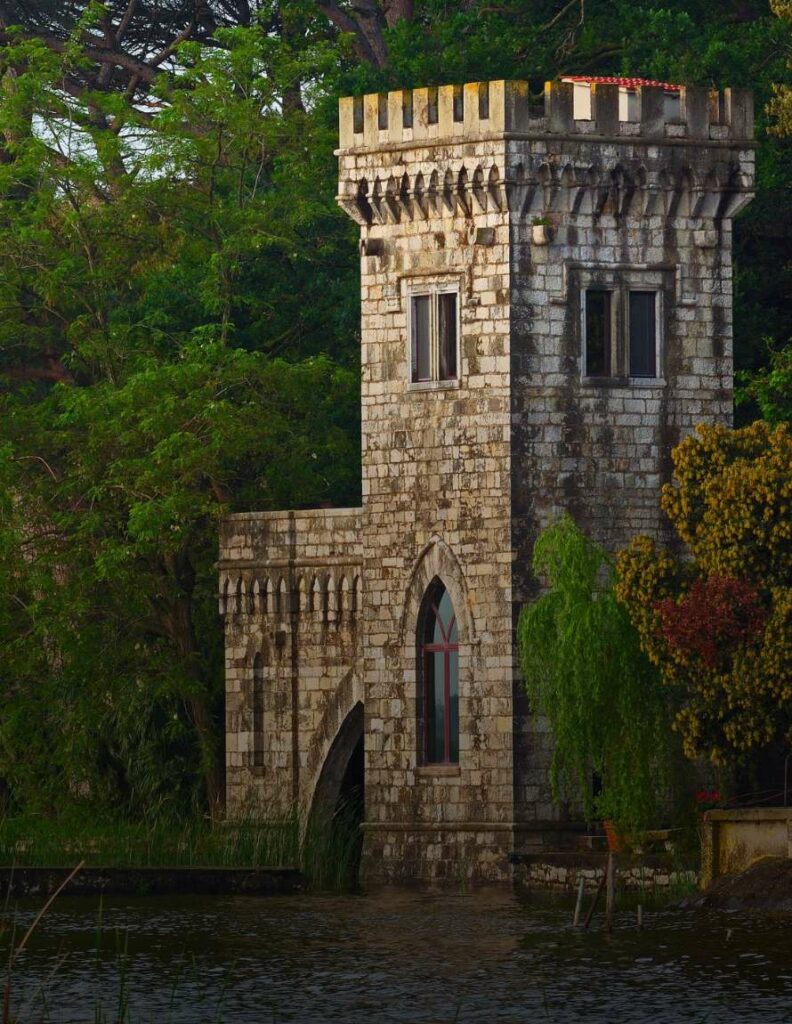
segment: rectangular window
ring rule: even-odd
[[[431,380],[431,335],[430,312],[430,296],[426,295],[412,296],[411,305],[411,328],[412,332],[411,343],[412,360],[411,379],[414,382]]]
[[[602,290],[586,290],[585,295],[585,377],[608,377],[611,373],[611,292]]]
[[[652,291],[630,291],[629,297],[629,377],[654,378],[657,374],[656,329],[656,293]]]
[[[458,319],[459,299],[457,291],[442,290],[437,286],[423,294],[415,294],[410,297],[410,379],[413,384],[432,381],[445,382],[457,380],[459,375],[458,356]]]
[[[455,380],[457,376],[457,297],[456,293],[447,292],[438,294],[438,332],[439,354],[439,380]]]

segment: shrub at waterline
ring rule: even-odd
[[[671,784],[674,740],[671,729],[672,714],[656,668],[641,650],[640,638],[624,606],[615,598],[613,566],[603,549],[588,539],[568,516],[541,533],[534,548],[533,567],[537,575],[547,580],[548,589],[538,600],[523,607],[517,627],[523,680],[534,712],[548,719],[555,744],[551,774],[555,798],[581,803],[588,818],[612,818],[623,830],[640,830],[656,823]],[[595,797],[592,788],[592,774],[598,775],[602,789]]]
[[[35,815],[0,818],[0,866],[72,867],[81,860],[91,867],[132,868],[152,867],[253,869],[262,868],[298,867],[313,889],[342,891],[356,884],[360,850],[359,818],[354,807],[341,806],[333,816],[313,816],[306,821],[297,809],[285,815],[257,816],[221,824],[205,818],[176,821],[162,817],[144,821],[102,820],[73,814],[57,820]]]
[[[661,505],[681,540],[687,544],[693,560],[679,559],[646,537],[638,537],[618,556],[616,596],[626,605],[641,638],[641,645],[678,703],[675,719],[688,758],[706,756],[714,765],[725,766],[753,761],[774,744],[787,745],[792,739],[792,434],[787,424],[756,423],[735,432],[720,426],[702,426],[674,450],[675,483],[664,488]]]

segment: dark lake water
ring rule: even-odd
[[[63,896],[48,914],[15,967],[11,1004],[19,1022],[148,1022],[182,1024],[223,1021],[229,1024],[407,1022],[413,1024],[488,1022],[681,1022],[792,1022],[792,930],[785,921],[667,909],[644,913],[644,931],[636,931],[634,910],[621,909],[612,936],[605,935],[599,915],[588,932],[571,928],[572,901],[553,897],[517,897],[508,892],[487,891],[465,895],[434,895],[400,892],[363,896],[245,898],[107,898],[99,915],[99,900]],[[16,932],[26,927],[39,907],[21,903],[16,910]],[[8,952],[9,932],[0,937],[0,955]]]

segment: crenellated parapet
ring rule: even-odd
[[[607,84],[584,81],[547,82],[543,97],[532,97],[525,82],[495,81],[343,98],[340,102],[339,203],[362,227],[457,216],[471,219],[507,209],[513,217],[543,217],[561,213],[714,218],[730,218],[751,198],[753,183],[753,99],[749,90],[734,89],[715,92],[699,87]]]

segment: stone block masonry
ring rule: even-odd
[[[565,510],[608,548],[639,532],[664,537],[658,493],[670,476],[670,448],[699,421],[728,422],[732,411],[731,221],[750,198],[753,176],[752,102],[748,92],[573,82],[550,83],[541,97],[531,97],[525,83],[489,82],[348,98],[340,101],[339,204],[361,226],[362,508],[228,517],[221,536],[221,608],[226,620],[228,802],[232,814],[250,806],[314,808],[333,799],[362,739],[365,791],[363,872],[371,882],[511,879],[513,853],[553,849],[573,832],[549,791],[550,736],[526,708],[516,668],[514,625],[520,606],[539,592],[529,568],[537,532]],[[446,591],[455,618],[444,670],[426,639],[425,616],[438,580]],[[428,754],[428,719],[445,714],[446,755]],[[449,685],[431,690],[437,672]]]

